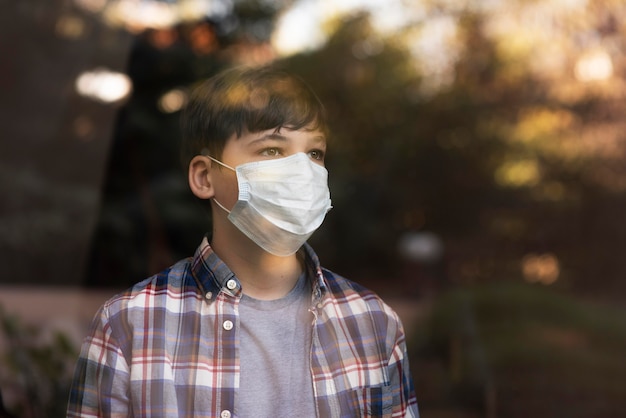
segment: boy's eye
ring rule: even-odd
[[[312,159],[322,161],[324,160],[324,152],[320,150],[313,150],[309,152],[309,155]]]
[[[280,150],[277,148],[267,148],[263,150],[262,149],[261,155],[271,157],[279,156],[280,154]]]

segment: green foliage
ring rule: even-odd
[[[626,224],[617,221],[626,201],[619,189],[621,169],[600,155],[600,139],[609,144],[620,138],[603,137],[620,121],[606,100],[578,92],[569,78],[567,86],[582,99],[567,100],[553,93],[561,83],[541,77],[532,70],[532,54],[518,53],[488,30],[491,17],[486,10],[456,11],[459,51],[451,83],[427,95],[423,89],[426,81],[401,34],[383,36],[372,28],[368,14],[358,15],[341,23],[323,49],[286,58],[281,64],[306,78],[328,108],[332,131],[327,162],[334,208],[313,241],[325,264],[359,280],[401,276],[397,242],[406,231],[429,231],[438,234],[445,242],[449,280],[465,283],[490,281],[497,277],[521,277],[520,262],[529,253],[554,253],[560,264],[559,285],[585,291],[603,291],[596,284],[595,277],[603,277],[604,289],[623,289],[622,279],[626,265],[614,250],[624,245]],[[591,140],[581,136],[584,131],[591,131]],[[585,242],[600,244],[586,249]],[[372,262],[362,267],[364,258]]]
[[[350,268],[368,255],[375,256],[379,263],[367,267],[392,277],[398,264],[396,244],[400,235],[408,230],[427,229],[452,238],[477,233],[480,229],[481,212],[512,196],[494,186],[492,173],[505,145],[497,131],[485,129],[484,116],[489,115],[492,119],[499,104],[492,104],[470,90],[481,90],[469,76],[460,79],[457,85],[427,100],[420,92],[422,78],[408,49],[394,37],[385,38],[372,29],[367,15],[359,15],[348,21],[336,32],[323,50],[289,58],[283,64],[309,81],[327,106],[331,121],[330,153],[327,165],[331,174],[331,191],[336,209],[329,214],[325,228],[333,234],[332,240],[323,236],[323,229],[314,239],[323,242],[322,255],[329,265]]]
[[[420,364],[435,361],[443,365],[438,378],[446,380],[448,402],[456,402],[485,407],[485,394],[490,390],[495,391],[498,416],[516,417],[529,416],[566,416],[570,417],[611,416],[624,409],[626,391],[621,383],[626,377],[626,368],[622,360],[626,344],[626,314],[624,310],[580,301],[541,287],[511,283],[500,283],[466,288],[445,293],[436,303],[426,328],[417,330],[413,369],[419,385],[427,385],[431,377],[421,373]]]
[[[77,354],[74,346],[66,335],[57,331],[47,332],[48,338],[45,338],[43,331],[37,327],[22,323],[19,318],[9,315],[0,308],[0,331],[2,335],[4,353],[0,359],[0,385],[4,393],[10,392],[17,401],[17,405],[12,412],[18,416],[26,418],[44,418],[64,417],[71,379],[71,373]]]

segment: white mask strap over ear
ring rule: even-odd
[[[222,209],[227,213],[230,214],[231,212],[231,211],[227,209],[214,197],[213,196],[213,201]]]
[[[220,161],[209,155],[203,155],[209,158],[211,160],[226,168],[227,168],[233,171],[236,171],[236,169]]]
[[[236,170],[232,167],[220,161],[209,155],[204,153],[204,149],[202,155],[206,156],[207,157],[211,160],[231,170],[236,172]],[[230,215],[231,211],[227,209],[214,197],[213,196],[213,201],[222,209],[227,213]]]

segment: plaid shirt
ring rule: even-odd
[[[114,297],[101,307],[94,320],[90,334],[84,341],[77,365],[67,413],[67,417],[214,417],[227,418],[234,416],[240,373],[238,353],[239,339],[238,305],[242,294],[241,285],[229,268],[218,258],[205,239],[193,258],[184,260],[155,276]],[[373,293],[354,283],[321,268],[313,249],[304,245],[306,265],[313,284],[311,309],[312,317],[311,371],[318,417],[356,417],[361,416],[418,417],[417,403],[409,370],[403,329],[398,316]]]

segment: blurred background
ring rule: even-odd
[[[378,292],[403,317],[422,417],[618,417],[626,408],[626,256],[626,100],[626,4],[621,0],[63,0],[3,0],[0,21],[0,188],[0,394],[0,417],[63,417],[71,373],[80,342],[98,305],[117,292],[192,253],[210,226],[205,210],[192,197],[178,162],[178,116],[192,84],[228,66],[278,64],[305,78],[327,106],[332,130],[327,161],[334,209],[311,241],[325,266]]]

